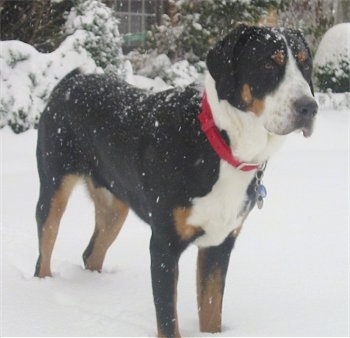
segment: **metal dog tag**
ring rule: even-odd
[[[264,201],[263,202],[263,198],[259,197],[258,196],[256,201],[257,203],[257,207],[260,209],[262,209]]]
[[[266,188],[263,184],[259,183],[256,188],[256,190],[258,197],[265,198],[266,198],[267,194],[267,192]]]
[[[266,188],[261,182],[263,174],[263,172],[258,172],[256,175],[257,180],[256,181],[255,191],[256,193],[256,202],[259,209],[262,209],[264,201],[264,197],[265,199],[267,195],[267,191]]]
[[[262,209],[264,200],[265,197],[266,199],[267,193],[265,186],[259,183],[256,187],[256,199],[257,205],[259,209]]]

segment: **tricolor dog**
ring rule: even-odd
[[[34,275],[42,278],[52,275],[50,262],[61,218],[75,183],[84,180],[95,206],[96,220],[95,230],[83,254],[86,270],[101,271],[106,252],[117,236],[130,209],[151,226],[152,233],[150,247],[152,284],[159,336],[171,337],[180,336],[176,306],[178,263],[181,253],[192,243],[198,246],[197,277],[197,295],[200,330],[204,332],[219,332],[221,328],[221,313],[226,274],[232,248],[245,219],[256,203],[261,206],[266,193],[261,178],[267,161],[280,146],[287,134],[300,130],[306,138],[311,135],[317,110],[311,81],[312,63],[310,52],[300,31],[240,25],[208,52],[207,61],[208,72],[203,91],[194,86],[151,94],[133,87],[112,75],[98,74],[85,75],[75,71],[62,80],[54,90],[39,123],[37,151],[38,170],[40,178],[40,194],[36,212],[39,242],[39,254]]]

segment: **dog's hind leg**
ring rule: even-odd
[[[208,332],[212,333],[221,332],[222,306],[223,296],[225,284],[225,280],[231,252],[234,244],[235,238],[232,234],[220,245],[215,247],[204,248],[200,248],[198,252],[197,269],[197,298],[200,327],[201,332]]]
[[[90,178],[86,179],[88,189],[95,206],[95,229],[89,244],[83,254],[83,257],[85,268],[94,271],[101,271],[106,252],[117,236],[128,214],[129,209],[127,205],[116,197],[106,189],[102,187],[95,187]]]
[[[70,195],[75,184],[78,180],[80,176],[72,175],[66,175],[60,179],[53,177],[48,180],[41,178],[40,194],[36,210],[36,216],[38,229],[39,247],[39,256],[36,265],[35,276],[43,278],[44,277],[52,276],[50,265],[52,253],[58,232],[60,221],[66,207]]]

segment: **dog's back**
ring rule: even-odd
[[[217,177],[218,160],[201,132],[197,117],[200,107],[200,93],[194,85],[182,90],[173,89],[155,94],[150,94],[129,85],[113,75],[95,74],[85,75],[74,72],[63,79],[53,92],[48,105],[43,113],[39,123],[37,154],[39,174],[42,186],[51,187],[44,194],[46,199],[50,199],[61,184],[63,178],[68,175],[75,175],[92,178],[94,185],[104,187],[132,207],[143,220],[150,222],[150,211],[143,206],[153,200],[171,205],[186,205],[193,196],[201,196],[208,192]],[[205,181],[205,186],[199,183]],[[209,155],[210,161],[205,160]]]
[[[75,70],[66,76],[53,91],[50,100],[39,121],[37,154],[39,162],[52,163],[55,170],[62,170],[61,174],[76,172],[83,174],[88,174],[93,160],[92,143],[96,142],[100,134],[106,135],[108,133],[116,138],[124,136],[118,133],[128,127],[126,122],[123,128],[122,123],[129,120],[124,118],[123,114],[129,114],[128,107],[132,108],[135,104],[133,97],[134,93],[141,97],[144,93],[134,88],[130,88],[116,77],[97,74],[84,75]],[[130,95],[124,94],[127,87]]]

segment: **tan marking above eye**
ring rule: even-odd
[[[305,51],[299,51],[297,55],[296,56],[297,61],[300,63],[304,63],[308,58],[308,53]]]
[[[285,63],[285,53],[282,51],[277,51],[272,57],[272,58],[276,64],[281,66],[282,65]]]

